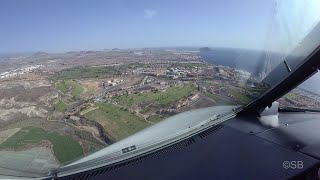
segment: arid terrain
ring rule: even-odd
[[[16,160],[10,163],[30,162],[28,158],[23,161],[23,154],[29,154],[28,157],[33,157],[33,152],[42,152],[47,158],[40,158],[42,168],[25,167],[27,172],[42,174],[48,173],[50,167],[55,167],[71,162],[127,137],[170,116],[189,110],[220,105],[245,104],[258,97],[265,89],[255,86],[255,79],[249,76],[247,72],[223,66],[206,63],[196,52],[168,50],[144,49],[146,50],[113,50],[72,52],[57,54],[51,54],[40,52],[23,56],[3,58],[0,62],[0,157],[17,155]],[[288,105],[319,107],[318,101],[301,95],[296,91],[279,100],[281,104]],[[0,163],[0,170],[10,167]]]

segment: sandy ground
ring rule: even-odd
[[[50,109],[55,98],[59,97],[58,96],[51,84],[47,81],[41,80],[43,81],[23,81],[0,83],[0,121],[9,122],[14,119],[18,119],[20,120],[24,118],[44,118],[50,115],[49,114],[48,109]]]
[[[47,111],[44,109],[33,106],[28,106],[30,107],[26,107],[18,109],[13,108],[11,109],[0,109],[0,120],[6,121],[11,119],[12,116],[16,114],[16,115],[20,114],[20,113],[25,115],[29,118],[33,117],[34,118],[45,118],[46,116]]]

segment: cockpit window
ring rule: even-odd
[[[149,134],[160,133],[161,129],[144,136],[139,136],[145,144],[132,144],[119,148],[115,144],[143,130],[180,117],[187,117],[203,121],[219,116],[224,108],[231,112],[234,107],[241,107],[258,98],[276,83],[297,67],[318,45],[320,36],[309,37],[310,32],[318,29],[320,17],[319,1],[315,0],[306,1],[296,0],[205,1],[189,0],[181,2],[168,0],[160,1],[68,1],[62,2],[34,1],[1,1],[0,7],[0,175],[35,177],[45,176],[49,173],[83,158],[103,156],[105,148],[112,154],[122,154],[146,145],[172,137],[170,133],[155,137]],[[317,101],[305,84],[279,100],[280,104],[287,106],[319,107]],[[278,68],[282,68],[277,77],[270,72]],[[193,127],[180,125],[184,132]]]
[[[279,102],[280,106],[287,108],[301,108],[305,110],[320,110],[320,89],[319,82],[320,74],[318,72],[299,86],[278,100],[276,101]]]

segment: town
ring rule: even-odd
[[[209,63],[198,54],[196,49],[190,50],[162,49],[131,49],[127,50],[113,49],[112,50],[72,52],[53,54],[39,52],[31,55],[21,56],[9,61],[3,60],[0,67],[0,138],[0,150],[18,151],[22,152],[47,147],[49,156],[53,167],[67,163],[75,159],[89,154],[127,137],[141,130],[172,116],[183,112],[206,107],[225,105],[244,105],[259,97],[267,88],[258,85],[256,78],[251,76],[249,72],[225,66]],[[301,90],[296,90],[279,99],[279,103],[284,106],[306,107],[319,108],[320,104],[315,95]],[[42,139],[24,139],[32,137],[32,133],[41,134]],[[71,146],[67,149],[63,148],[65,143]],[[54,141],[58,136],[61,141]],[[60,149],[64,149],[62,153],[58,153]]]

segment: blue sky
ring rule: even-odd
[[[56,0],[52,1],[34,0],[23,1],[19,0],[2,0],[0,6],[0,52],[23,52],[36,51],[59,52],[75,50],[96,50],[115,47],[122,48],[177,46],[210,46],[239,47],[251,49],[260,49],[266,46],[265,41],[270,35],[270,26],[272,22],[274,2],[270,0],[173,0],[160,0],[156,1],[150,0],[85,0]]]

